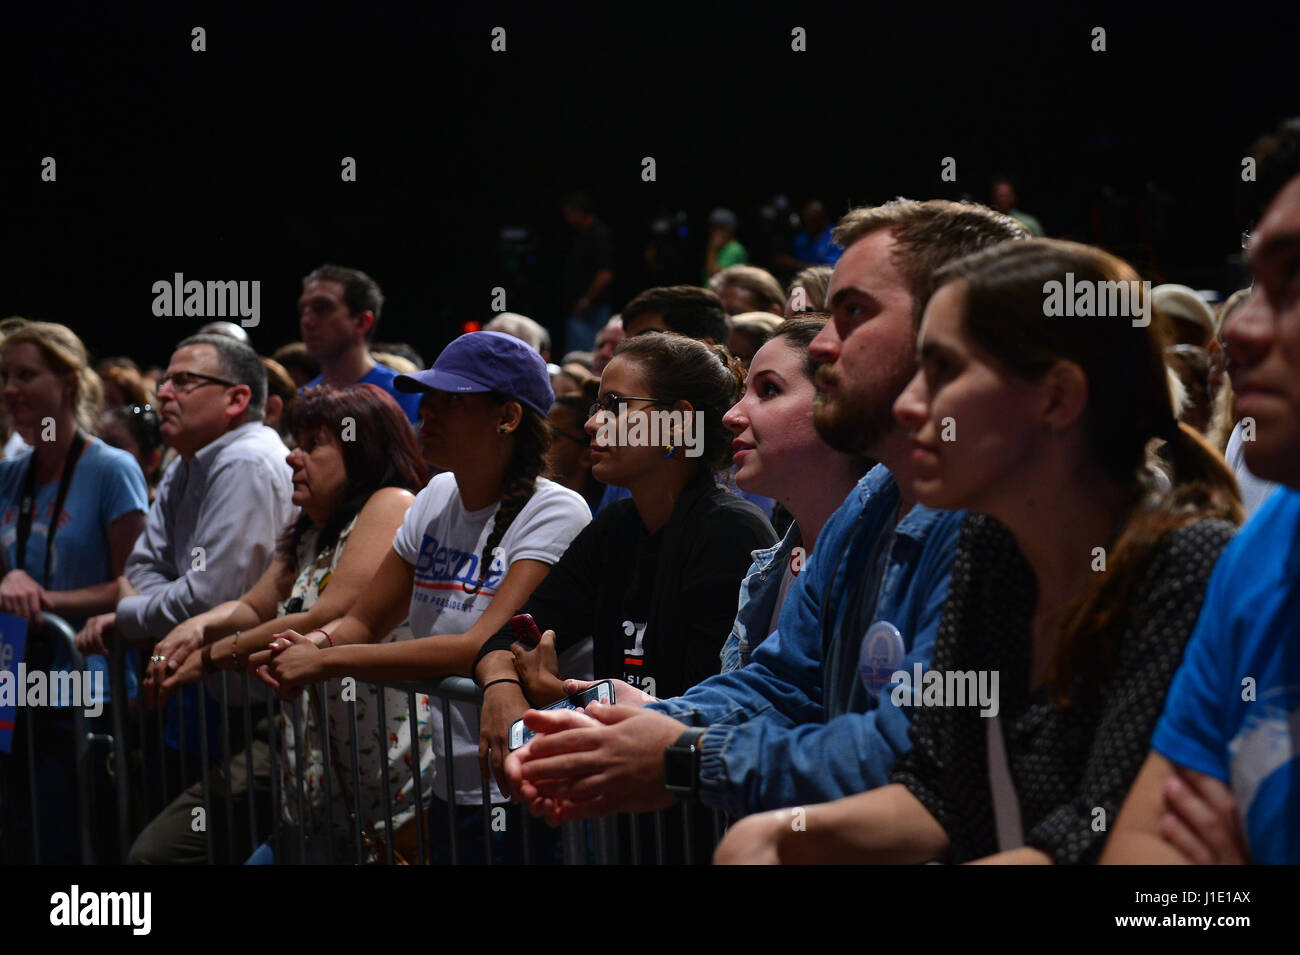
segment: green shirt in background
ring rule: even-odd
[[[747,252],[742,244],[737,240],[733,239],[721,248],[717,254],[717,262],[720,269],[739,264],[747,264],[748,260]],[[708,286],[710,277],[705,269],[703,285]]]

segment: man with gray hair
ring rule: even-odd
[[[540,354],[545,361],[550,361],[551,340],[549,332],[539,323],[532,319],[517,313],[504,312],[497,315],[482,328],[486,331],[497,331],[511,336],[523,341]]]
[[[195,335],[180,342],[157,389],[163,438],[180,456],[166,472],[145,525],[125,566],[125,577],[134,593],[121,599],[115,612],[90,620],[82,636],[97,641],[110,623],[132,643],[153,644],[167,636],[177,625],[218,604],[236,598],[251,588],[274,558],[277,538],[295,515],[287,449],[276,432],[262,424],[268,384],[260,357],[247,345],[221,335]],[[201,789],[197,784],[172,803],[140,834],[129,861],[171,863],[206,861],[206,833],[192,831],[192,809],[203,805]],[[169,710],[169,744],[197,750],[197,699],[194,693],[181,695],[177,704],[185,707],[186,740],[180,740]],[[151,668],[171,674],[197,644],[174,650],[168,659],[151,659]],[[248,798],[243,758],[236,758],[231,776],[232,798]],[[209,812],[208,827],[223,826],[225,813]],[[266,753],[255,748],[255,785]],[[213,833],[214,845],[225,846],[225,833]],[[234,815],[246,827],[247,805]],[[231,735],[242,735],[242,721],[235,719]],[[269,772],[262,765],[267,785],[259,788],[269,792]],[[210,735],[217,721],[208,719]]]

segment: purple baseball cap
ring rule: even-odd
[[[482,393],[497,391],[531,408],[544,418],[548,415],[554,396],[546,363],[538,352],[522,341],[509,335],[493,331],[478,331],[463,334],[444,348],[430,369],[411,374],[398,374],[394,380],[394,387],[401,392],[442,391],[456,393]]]

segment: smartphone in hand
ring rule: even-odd
[[[599,702],[609,704],[615,702],[615,688],[612,681],[606,680],[597,683],[586,689],[550,705],[544,708],[545,710],[566,709],[581,709],[591,702]],[[512,751],[519,748],[535,735],[532,730],[528,729],[522,719],[511,725],[509,733],[509,749]]]

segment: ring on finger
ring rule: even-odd
[[[152,655],[149,660],[154,663],[162,662],[166,662],[167,658],[161,655]]]

